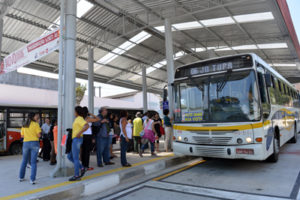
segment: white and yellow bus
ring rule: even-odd
[[[245,54],[233,56],[223,57],[202,61],[181,67],[176,70],[173,87],[174,95],[174,141],[173,146],[175,154],[234,159],[264,160],[277,161],[280,147],[289,141],[295,143],[297,142],[297,135],[299,128],[299,95],[293,85],[255,54]]]

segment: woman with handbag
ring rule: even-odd
[[[143,157],[144,150],[147,148],[148,148],[148,144],[150,141],[151,149],[151,155],[153,156],[157,155],[153,152],[155,151],[154,147],[155,141],[155,133],[156,131],[154,126],[155,124],[153,120],[152,119],[153,116],[149,111],[148,114],[147,118],[144,123],[144,134],[143,134],[141,143],[142,143],[140,152],[139,153],[140,157]]]

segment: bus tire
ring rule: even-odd
[[[273,141],[273,153],[268,159],[268,161],[273,162],[274,162],[274,163],[278,161],[280,149],[280,146],[279,133],[278,134],[274,134]]]
[[[297,137],[298,133],[297,135],[297,130],[296,121],[294,124],[294,134],[293,138],[291,138],[290,142],[293,143],[297,143]]]
[[[19,142],[13,142],[15,143],[11,144],[10,149],[11,150],[9,150],[11,155],[18,155],[22,153],[22,144]]]

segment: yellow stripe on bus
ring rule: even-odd
[[[254,128],[260,128],[264,126],[268,125],[271,123],[270,120],[268,120],[264,122],[265,123],[261,122],[253,124],[248,124],[232,126],[215,126],[207,127],[209,126],[201,127],[185,126],[175,125],[173,126],[175,130],[190,131],[209,131],[207,130],[215,131],[230,130],[234,131],[234,130],[238,131],[239,130],[246,130]]]

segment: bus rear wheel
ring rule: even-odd
[[[18,155],[22,153],[22,147],[21,143],[17,142],[15,143],[13,143],[10,147],[10,153],[13,155]]]
[[[275,134],[274,133],[273,142],[273,153],[268,159],[268,161],[273,162],[274,162],[274,163],[278,161],[280,148],[280,142],[278,136],[277,138]]]
[[[293,143],[297,143],[297,127],[295,122],[294,127],[294,134],[293,138],[291,138],[290,142]]]

